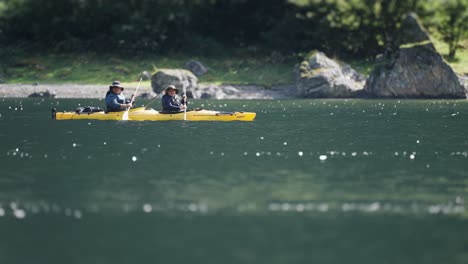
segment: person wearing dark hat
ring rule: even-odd
[[[125,97],[122,92],[124,88],[119,81],[114,81],[109,87],[109,91],[107,92],[105,100],[108,112],[113,112],[124,111],[127,109],[132,107],[132,104],[130,104],[130,100],[126,100]]]
[[[177,94],[179,90],[173,85],[169,85],[165,90],[165,94],[162,98],[162,104],[163,112],[170,112],[168,113],[175,112],[180,112],[182,111],[187,107],[185,106],[187,99],[186,95],[183,95],[183,97],[182,102],[179,102],[176,97],[176,93]]]

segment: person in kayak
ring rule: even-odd
[[[107,92],[105,100],[108,112],[113,112],[124,111],[127,109],[132,107],[132,104],[130,104],[130,100],[126,99],[122,92],[124,88],[119,81],[114,81],[109,87],[109,91]]]
[[[170,112],[168,113],[175,112],[179,112],[183,111],[186,107],[187,98],[185,94],[183,97],[182,102],[179,102],[176,97],[176,93],[177,94],[179,90],[174,86],[173,85],[169,85],[165,90],[165,94],[162,98],[162,104],[163,112]]]

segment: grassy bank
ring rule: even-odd
[[[456,58],[452,59],[449,59],[448,56],[449,52],[449,48],[447,44],[443,42],[435,40],[434,43],[436,48],[442,56],[444,56],[446,60],[458,74],[468,74],[468,40],[461,41],[459,44],[459,47],[456,54]]]
[[[8,83],[61,83],[106,84],[116,79],[128,82],[137,80],[141,71],[147,71],[151,74],[162,68],[182,68],[192,58],[200,61],[209,68],[208,73],[200,78],[199,82],[238,84],[254,84],[267,86],[294,83],[294,66],[297,62],[291,58],[278,62],[270,57],[264,57],[254,58],[245,56],[215,57],[194,57],[179,55],[173,55],[159,56],[155,55],[143,56],[125,56],[91,53],[69,54],[40,54],[18,53],[9,57],[4,64],[3,75],[0,79]]]
[[[247,56],[228,55],[215,57],[191,57],[178,54],[161,56],[155,55],[141,56],[134,56],[114,54],[101,54],[92,52],[72,54],[42,53],[21,52],[14,49],[10,52],[4,52],[0,58],[0,79],[7,83],[53,83],[108,84],[113,80],[120,80],[127,83],[136,81],[142,71],[147,71],[151,74],[162,68],[183,68],[186,62],[192,59],[199,60],[209,68],[209,72],[198,80],[202,83],[233,84],[252,84],[270,87],[275,85],[290,84],[295,82],[294,68],[296,64],[300,63],[301,57]],[[456,59],[447,60],[458,74],[468,74],[468,40],[461,43],[461,47],[458,51]],[[369,74],[373,67],[372,61],[361,59],[354,59],[346,61],[355,69],[364,74]],[[447,44],[435,40],[436,49],[443,55],[449,54]]]

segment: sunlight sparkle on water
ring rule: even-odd
[[[22,209],[17,209],[13,211],[14,216],[19,219],[22,219],[26,217],[26,212]]]
[[[150,213],[152,210],[152,205],[150,204],[144,204],[142,208],[145,213]]]
[[[76,210],[73,212],[73,216],[78,219],[81,219],[82,217],[82,212],[80,210]]]

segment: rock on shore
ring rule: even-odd
[[[253,85],[225,85],[205,84],[201,84],[196,88],[192,90],[192,94],[193,98],[200,99],[280,99],[293,98],[295,95],[295,89],[294,85],[277,86],[267,89],[261,86]]]
[[[445,62],[440,54],[436,50],[427,33],[418,21],[416,14],[409,14],[403,23],[400,34],[400,45],[398,50],[389,54],[388,58],[379,65],[375,67],[366,83],[365,90],[373,97],[420,98],[466,98],[465,90],[460,83],[458,77],[449,65]]]
[[[25,84],[0,84],[0,98],[26,98],[35,95],[43,95],[42,97],[53,98],[47,94],[54,98],[88,98],[104,99],[105,95],[109,88],[107,85],[91,85],[69,84],[43,84],[39,85]],[[226,85],[204,84],[200,84],[191,91],[193,98],[200,99],[276,99],[293,98],[295,89],[294,85],[290,85],[278,86],[267,89],[261,86],[251,85]],[[138,98],[152,98],[156,95],[151,88],[142,84],[137,95]],[[123,92],[129,97],[136,87],[129,87]]]
[[[168,85],[173,85],[182,91],[184,86],[188,91],[192,91],[198,84],[198,78],[191,72],[187,70],[183,69],[160,69],[152,76],[151,81],[151,85],[155,93],[159,93],[166,89]]]
[[[297,93],[299,97],[316,98],[336,98],[355,97],[357,93],[363,89],[365,81],[365,77],[354,70],[349,65],[343,64],[341,65],[333,60],[329,59],[323,52],[314,52],[311,56],[302,62],[297,72]]]
[[[468,74],[463,75],[465,76],[458,76],[460,83],[464,88],[465,90],[465,92],[467,95],[468,98]]]

